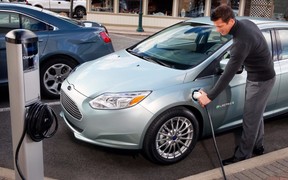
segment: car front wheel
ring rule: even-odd
[[[144,154],[147,158],[153,162],[160,164],[172,164],[177,162],[183,159],[188,156],[195,146],[198,139],[199,131],[199,125],[197,120],[193,113],[187,109],[183,107],[179,107],[166,111],[156,118],[147,131],[143,144],[143,150]]]
[[[58,56],[59,57],[54,57],[50,59],[48,59],[45,63],[41,65],[40,72],[40,85],[42,94],[46,97],[51,98],[59,98],[60,90],[63,81],[67,78],[70,73],[77,65],[77,63],[73,60],[66,57]]]

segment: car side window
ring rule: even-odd
[[[218,75],[222,74],[223,70],[221,68],[221,64],[222,66],[224,62],[225,63],[227,64],[228,60],[229,62],[230,55],[230,50],[229,48],[225,51],[219,56],[207,67],[199,74],[197,78],[207,77],[213,75]]]
[[[279,60],[281,60],[288,59],[288,38],[287,33],[288,35],[288,30],[284,30],[284,29],[282,30],[278,30],[279,40],[280,41],[279,44]]]
[[[42,22],[32,18],[22,15],[16,13],[8,12],[0,12],[0,33],[4,33],[5,34],[14,29],[27,29],[35,32],[36,31],[45,31],[51,29],[49,26]]]
[[[44,31],[48,30],[48,28],[46,24],[35,19],[25,16],[21,15],[23,16],[21,16],[22,28],[27,29],[33,31]]]
[[[22,27],[20,27],[19,19],[19,15],[14,13],[6,12],[0,12],[0,33],[6,34],[10,31],[14,29],[18,29]]]
[[[269,30],[262,30],[262,33],[264,37],[265,38],[269,48],[271,56],[273,56],[272,51],[272,46],[271,31]]]

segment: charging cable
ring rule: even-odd
[[[226,177],[226,176],[224,168],[222,161],[216,141],[214,129],[211,116],[206,106],[204,106],[205,109],[208,116],[208,117],[210,124],[212,135],[213,137],[214,147],[216,151],[217,155],[221,168],[224,180],[228,179]],[[193,99],[198,100],[198,99],[202,94],[198,91],[194,91],[192,94]]]
[[[58,121],[56,115],[52,109],[49,106],[39,101],[29,106],[28,107],[28,111],[26,108],[26,111],[23,130],[22,135],[17,146],[15,156],[15,164],[18,172],[22,180],[26,180],[18,164],[18,161],[19,151],[22,144],[25,136],[26,132],[34,142],[39,142],[45,138],[49,138],[53,136],[56,132],[58,128]]]

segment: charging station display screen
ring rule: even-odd
[[[38,68],[38,64],[37,64],[39,59],[38,52],[38,42],[33,42],[31,43],[24,43],[22,44],[22,48],[23,70],[24,72],[27,71],[33,70],[37,68]]]

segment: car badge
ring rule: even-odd
[[[70,91],[71,90],[71,86],[70,85],[66,88]]]

